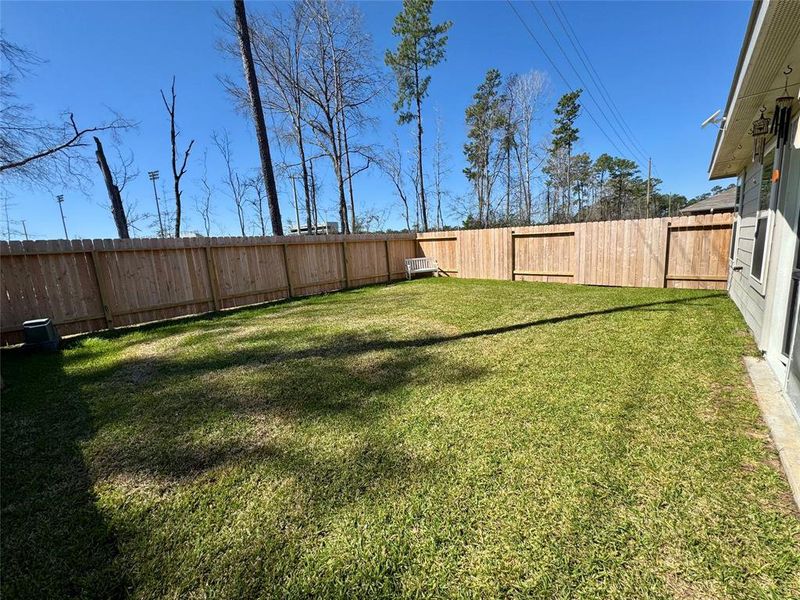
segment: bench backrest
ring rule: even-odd
[[[405,259],[406,270],[410,272],[416,272],[422,270],[435,270],[439,268],[435,259],[428,257],[424,257],[422,258],[413,258]]]

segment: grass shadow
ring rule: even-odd
[[[10,358],[4,355],[4,378],[8,385],[2,395],[2,597],[7,598],[57,598],[80,597],[113,598],[126,596],[126,582],[116,566],[117,549],[114,538],[95,506],[95,498],[91,492],[91,479],[81,451],[81,444],[94,434],[90,415],[75,381],[64,372],[64,356],[59,353]]]
[[[522,331],[537,327],[633,311],[661,311],[725,295],[711,294],[609,307],[454,333],[397,338],[380,331],[356,330],[346,334],[314,335],[303,325],[229,342],[224,331],[194,331],[147,356],[132,355],[81,369],[66,369],[63,354],[24,356],[4,351],[4,374],[11,387],[2,399],[3,596],[12,597],[120,596],[132,586],[123,577],[115,542],[95,505],[91,489],[99,481],[155,483],[166,491],[199,481],[210,481],[228,471],[256,472],[265,482],[284,478],[298,488],[306,515],[294,516],[292,526],[313,521],[367,497],[380,497],[384,490],[437,477],[437,464],[420,458],[403,446],[401,436],[380,426],[414,386],[461,387],[484,376],[484,369],[462,364],[434,349],[440,345]],[[240,549],[239,562],[244,565],[255,555],[268,562],[294,543],[288,535]],[[140,522],[114,524],[121,539],[137,539],[160,530],[159,515],[143,515]],[[154,551],[152,564],[141,569],[178,575],[186,566]],[[183,322],[154,328],[158,335],[135,340],[139,347],[191,329]],[[190,510],[209,510],[208,523],[227,519],[223,501],[217,513],[201,505]],[[248,314],[218,323],[231,331],[246,323]],[[171,544],[190,543],[195,531],[176,532]],[[325,450],[315,445],[316,436],[328,436]],[[218,322],[215,316],[196,318],[201,321]],[[265,591],[245,589],[242,597]],[[175,588],[165,579],[163,593]]]

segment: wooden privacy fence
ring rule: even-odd
[[[523,280],[614,286],[726,289],[732,218],[731,213],[667,218],[611,221],[494,229],[424,233],[417,236],[419,255],[435,257],[441,269],[450,276],[468,278]]]
[[[404,259],[416,255],[415,234],[338,235],[307,237],[293,236],[258,238],[207,238],[1,242],[0,247],[0,331],[4,344],[18,343],[22,340],[21,324],[26,320],[38,317],[51,317],[62,335],[87,332],[166,319],[299,296],[304,296],[397,279],[404,277]]]
[[[433,256],[447,276],[473,278],[544,281],[600,285],[726,289],[732,215],[699,216],[415,234],[370,234],[343,236],[240,238],[208,238],[0,242],[0,334],[5,344],[21,342],[21,322],[36,317],[51,317],[63,335],[95,331],[299,296],[310,295],[403,278],[405,258]]]

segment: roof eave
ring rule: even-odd
[[[714,167],[717,160],[722,143],[728,118],[731,112],[742,75],[742,70],[752,42],[761,11],[764,4],[763,0],[754,0],[751,10],[744,38],[729,92],[723,117],[725,119],[717,134],[715,145],[708,171],[710,180],[720,179],[730,177],[730,175],[713,175]]]

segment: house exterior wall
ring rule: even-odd
[[[773,186],[770,204],[769,232],[766,243],[766,252],[763,278],[759,283],[751,274],[763,165],[754,162],[738,177],[741,188],[736,220],[736,231],[729,280],[729,294],[739,308],[752,332],[759,349],[783,386],[787,397],[800,421],[800,356],[794,351],[791,361],[783,352],[783,342],[786,329],[790,284],[798,238],[798,229],[800,218],[800,149],[789,142],[777,157],[774,167],[781,172],[777,192]],[[798,123],[795,118],[790,139],[795,139]],[[795,349],[799,343],[795,336]]]
[[[795,368],[787,368],[788,358],[782,352],[787,315],[787,307],[790,290],[790,285],[798,237],[800,214],[800,147],[794,147],[791,142],[786,147],[786,151],[781,162],[781,185],[777,201],[772,244],[772,252],[769,257],[769,279],[767,283],[764,323],[770,323],[770,327],[762,332],[765,358],[784,383],[788,398],[796,415],[800,421],[800,382],[797,381],[800,358],[795,351],[790,358]],[[795,134],[799,124],[795,119],[790,139],[796,139]]]
[[[765,306],[765,298],[753,284],[751,274],[752,260],[762,167],[761,163],[753,163],[739,177],[739,209],[737,213],[735,250],[729,282],[729,294],[739,308],[753,333],[759,348],[763,349],[760,344]]]

